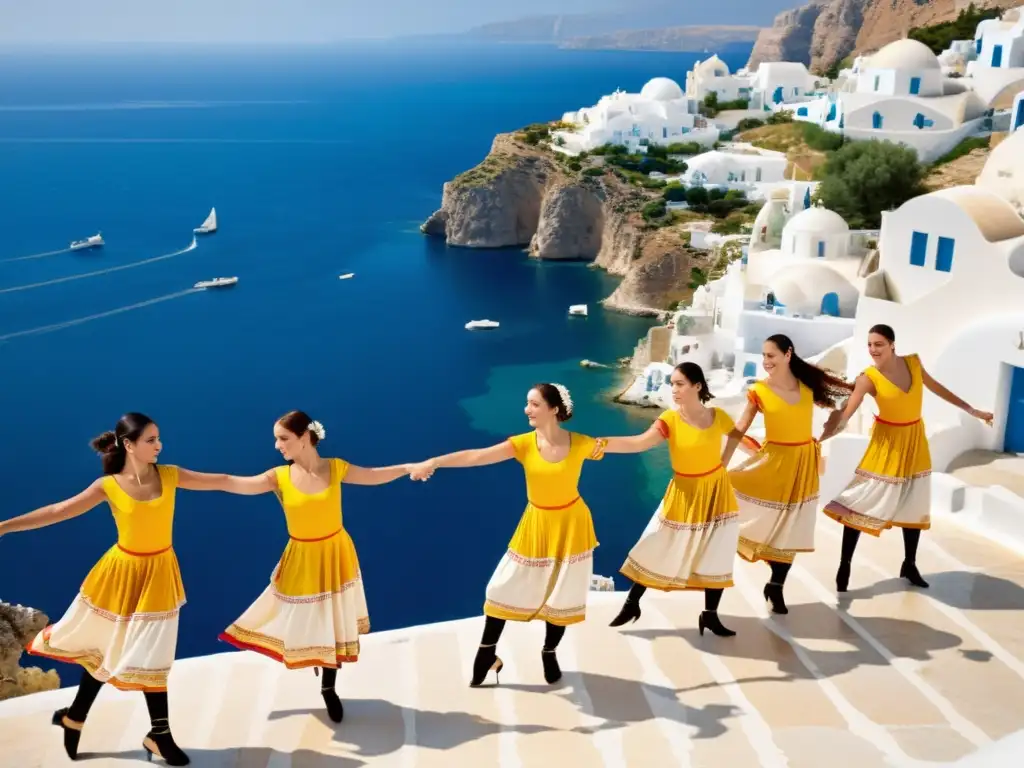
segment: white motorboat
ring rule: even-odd
[[[339,279],[343,280],[350,279],[354,277],[355,273],[346,273],[339,276]]]
[[[499,322],[486,319],[474,320],[465,324],[465,328],[469,330],[480,329],[494,329],[499,327]]]
[[[104,246],[104,241],[100,233],[96,233],[98,234],[82,240],[72,241],[69,247],[72,251],[95,248]]]
[[[569,308],[569,314],[575,316],[588,316],[588,309],[586,304],[580,304],[576,305],[571,305]]]
[[[216,232],[217,228],[217,221],[215,208],[212,208],[208,216],[200,226],[194,229],[194,234],[210,234]]]
[[[194,288],[199,289],[222,287],[225,287],[235,285],[240,279],[236,276],[230,277],[219,277],[209,280],[201,281],[194,284]]]

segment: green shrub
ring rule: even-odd
[[[700,206],[707,205],[709,198],[708,190],[703,187],[696,186],[694,187],[689,187],[686,191],[686,202],[691,206]]]
[[[577,160],[571,160],[568,164],[569,169],[576,171],[580,171],[582,168],[582,164]]]
[[[677,183],[671,183],[666,186],[662,192],[663,199],[668,202],[684,202],[687,198],[687,188],[681,184]]]
[[[770,125],[776,125],[789,123],[793,122],[793,115],[791,111],[783,110],[778,112],[774,112],[769,115],[766,122]]]
[[[678,155],[694,155],[702,153],[704,150],[702,145],[697,142],[675,142],[667,145],[666,150],[667,154]]]
[[[936,55],[949,48],[952,41],[973,39],[978,25],[983,20],[999,18],[1002,11],[998,8],[979,9],[972,3],[965,9],[961,10],[955,20],[910,29],[908,37],[927,45]]]
[[[811,148],[823,152],[834,151],[840,148],[844,143],[844,137],[840,134],[826,130],[815,124],[804,122],[801,126],[802,135],[805,143]]]
[[[649,202],[644,205],[641,211],[643,218],[648,221],[662,218],[667,214],[666,202],[662,199]]]
[[[689,286],[692,290],[696,290],[699,287],[708,283],[708,276],[705,271],[697,267],[691,267],[690,274]]]
[[[601,167],[588,167],[582,171],[584,176],[596,177],[603,176],[605,172],[605,169]]]
[[[742,118],[737,124],[736,131],[741,132],[754,129],[765,125],[765,121],[758,118]]]
[[[728,201],[741,201],[744,205],[748,204],[744,192],[740,190],[730,190],[726,192],[724,199]]]

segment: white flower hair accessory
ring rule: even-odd
[[[325,440],[326,434],[326,430],[322,423],[314,420],[308,425],[308,431],[313,432],[317,437],[319,441]]]
[[[558,392],[565,409],[566,415],[569,415],[573,413],[574,405],[571,397],[568,388],[559,383],[552,383]]]

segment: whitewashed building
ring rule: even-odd
[[[731,73],[727,64],[714,54],[704,61],[697,61],[691,71],[686,74],[686,95],[699,102],[704,101],[709,94],[714,93],[719,102],[750,99],[753,87],[752,76],[743,69],[735,74]]]
[[[687,171],[679,178],[689,186],[717,186],[744,189],[751,185],[762,183],[776,183],[785,181],[785,172],[788,161],[784,153],[765,150],[735,151],[712,150],[687,160]]]
[[[973,75],[986,68],[1024,68],[1024,13],[1021,6],[1004,12],[1000,19],[984,20],[978,24],[974,38],[975,58],[968,66],[968,72]]]
[[[624,145],[633,152],[649,144],[668,144],[678,142],[695,142],[709,147],[719,139],[720,131],[697,112],[697,101],[686,96],[676,82],[668,78],[658,77],[648,82],[638,94],[627,93],[620,90],[602,97],[597,105],[564,114],[561,121],[575,125],[574,131],[555,131],[555,140],[563,142],[562,149],[572,153],[587,151],[606,144]]]

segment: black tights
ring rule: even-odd
[[[844,525],[841,553],[841,561],[847,563],[851,562],[861,534],[860,530]],[[909,563],[916,563],[916,557],[921,535],[921,530],[912,528],[902,528],[905,553],[905,561]]]
[[[88,671],[83,670],[77,693],[74,700],[67,713],[67,718],[73,722],[82,723],[86,720],[89,712],[104,683],[95,678]],[[153,730],[165,732],[169,731],[169,713],[168,696],[165,690],[161,692],[144,692]]]
[[[769,561],[769,565],[771,570],[771,583],[781,586],[785,584],[786,578],[793,564],[791,563]]]
[[[487,616],[485,620],[485,625],[480,645],[485,646],[497,645],[506,623],[504,619]],[[566,627],[546,622],[544,650],[552,651],[556,649],[566,631]]]
[[[338,668],[332,668],[324,667],[322,670],[322,678],[321,691],[334,691],[338,672]]]
[[[722,598],[724,589],[711,589],[709,588],[704,590],[705,604],[705,610],[710,613],[716,613]],[[638,583],[634,583],[629,592],[627,598],[627,602],[639,602],[641,597],[646,592],[647,587]]]

